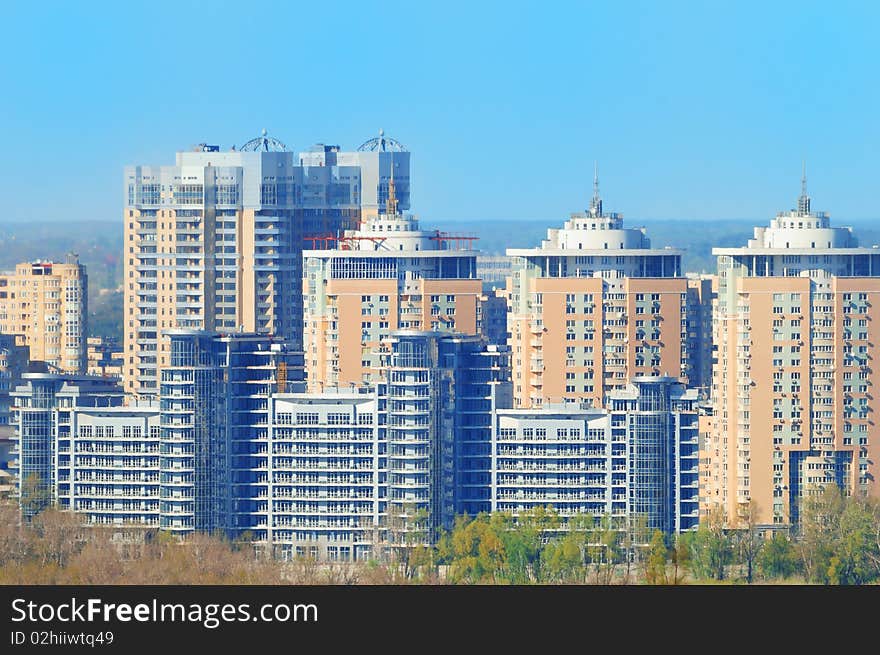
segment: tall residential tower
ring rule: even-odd
[[[73,374],[84,373],[87,368],[87,342],[88,326],[87,277],[85,265],[80,264],[75,255],[70,255],[65,263],[38,261],[18,264],[13,272],[0,273],[0,333],[23,335],[23,343],[29,347],[30,360],[45,362],[57,370]]]
[[[622,215],[604,212],[596,178],[589,211],[572,214],[562,229],[551,229],[539,248],[507,250],[513,261],[509,324],[515,406],[519,407],[541,407],[545,402],[588,401],[597,407],[603,405],[609,391],[623,388],[636,375],[668,375],[687,383],[691,375],[692,353],[699,346],[697,337],[690,338],[687,327],[690,306],[687,280],[681,274],[682,250],[670,248],[652,248],[644,229],[624,228]]]
[[[142,395],[158,395],[160,370],[169,364],[169,343],[162,331],[177,328],[230,332],[241,331],[279,336],[301,349],[301,224],[294,217],[301,168],[295,165],[294,154],[273,140],[253,151],[220,151],[218,146],[203,145],[190,152],[178,152],[176,166],[134,166],[125,169],[125,298],[124,329],[125,353],[124,379],[126,392]]]
[[[379,362],[379,346],[394,330],[405,329],[478,334],[478,306],[483,287],[476,275],[477,251],[470,249],[472,237],[451,235],[421,228],[416,217],[398,212],[395,181],[391,179],[386,211],[366,219],[359,229],[346,232],[333,249],[304,251],[304,333],[307,377],[310,390],[317,391],[324,387],[374,381]]]
[[[409,208],[409,153],[400,143],[382,133],[353,152],[342,152],[339,147],[319,144],[297,155],[265,132],[237,148],[222,152],[219,147],[203,144],[188,152],[178,152],[176,166],[133,166],[125,169],[125,360],[123,375],[127,392],[148,396],[157,395],[161,368],[168,365],[169,341],[161,336],[164,329],[181,328],[226,332],[241,331],[278,336],[297,349],[302,347],[302,308],[301,271],[303,243],[317,249],[334,242],[345,229],[354,228],[386,204],[392,179],[397,180],[397,199],[402,209]]]
[[[732,522],[750,500],[757,505],[761,522],[770,525],[796,523],[800,499],[831,482],[849,493],[878,494],[876,480],[880,448],[875,437],[876,391],[880,373],[876,364],[880,334],[880,249],[860,246],[850,228],[831,227],[828,214],[812,211],[805,181],[795,209],[777,214],[768,227],[758,227],[745,247],[712,249],[718,257],[718,294],[714,328],[718,359],[713,371],[714,424],[708,450],[708,478],[705,482],[707,508],[720,507]]]

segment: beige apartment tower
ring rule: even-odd
[[[860,247],[850,228],[831,227],[827,213],[811,211],[805,182],[795,210],[779,213],[767,227],[758,227],[746,247],[713,249],[718,258],[718,295],[715,316],[716,363],[713,372],[714,419],[707,451],[706,509],[721,508],[732,524],[751,500],[757,506],[762,524],[784,527],[798,521],[799,500],[833,483],[849,494],[876,495],[879,451],[876,430],[878,370],[877,362],[880,337],[880,251],[875,247]]]
[[[220,151],[217,146],[203,145],[191,151],[177,153],[176,166],[134,166],[125,168],[124,364],[123,373],[125,392],[145,397],[158,395],[160,371],[170,363],[170,342],[164,333],[174,327],[231,333],[246,332],[279,336],[290,341],[296,350],[301,347],[301,221],[295,220],[296,177],[301,173],[292,152],[270,149]]]
[[[476,276],[477,251],[470,248],[473,237],[421,229],[415,216],[398,212],[393,178],[385,212],[367,216],[358,229],[346,231],[333,250],[304,250],[304,336],[306,373],[309,391],[374,381],[379,365],[379,356],[392,332],[401,329],[462,333],[470,335],[479,333],[478,312],[482,283]]]
[[[694,351],[709,344],[699,344],[699,328],[690,337],[687,322],[698,317],[699,311],[691,304],[702,297],[703,287],[690,289],[681,269],[682,250],[652,247],[644,229],[624,228],[621,214],[604,213],[596,179],[589,211],[573,214],[561,229],[548,229],[548,236],[537,249],[509,249],[507,253],[512,259],[509,326],[515,406],[524,408],[539,407],[549,403],[580,401],[601,408],[609,391],[623,388],[637,375],[668,375],[688,384],[700,370],[694,368]]]
[[[18,264],[13,272],[0,273],[0,333],[22,335],[23,343],[29,347],[29,358],[34,361],[41,361],[63,372],[77,374],[85,372],[87,364],[87,270],[72,254],[65,263],[42,261]]]

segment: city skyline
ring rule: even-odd
[[[729,592],[764,610],[743,635],[775,634],[808,608],[844,626],[809,588],[880,586],[880,206],[875,189],[880,168],[880,2],[842,1],[557,0],[411,1],[153,0],[149,3],[20,1],[3,4],[0,198],[0,604],[6,604],[9,647],[85,646],[242,649],[287,643],[361,647],[383,628],[389,645],[481,626],[492,649],[540,645],[586,618],[609,635],[682,634],[745,614]],[[656,593],[684,590],[718,595],[701,603],[657,603]]]
[[[263,127],[297,152],[323,140],[351,150],[382,128],[414,152],[413,210],[427,222],[551,218],[567,215],[575,201],[588,202],[594,161],[599,163],[604,195],[630,222],[657,218],[764,219],[778,210],[796,184],[805,158],[813,196],[834,209],[837,222],[873,217],[872,172],[876,167],[880,134],[872,117],[878,93],[869,55],[877,8],[860,4],[836,5],[833,14],[817,4],[741,5],[734,8],[637,5],[634,10],[569,4],[542,11],[485,5],[465,7],[417,8],[387,2],[381,8],[351,5],[334,21],[321,9],[263,5],[240,17],[226,4],[210,15],[195,5],[174,6],[174,20],[155,31],[124,7],[54,7],[49,18],[21,4],[10,8],[7,20],[18,26],[0,48],[6,59],[29,62],[0,72],[10,102],[0,108],[9,150],[18,154],[0,164],[0,189],[9,199],[4,222],[118,217],[118,170],[134,163],[162,164],[170,153],[203,141],[229,148],[258,135]],[[249,35],[271,23],[279,38],[261,41],[259,56],[241,50],[217,51],[196,76],[190,63],[202,54],[202,40],[192,34]],[[47,148],[63,174],[46,181],[41,173]],[[463,152],[480,153],[492,166],[461,166]],[[273,101],[254,106],[247,90],[270,94]],[[540,162],[538,151],[561,151],[565,165],[554,164],[559,154]],[[127,30],[103,30],[104,20],[128,25]],[[327,101],[335,96],[358,97],[357,104]]]

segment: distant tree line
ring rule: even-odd
[[[377,534],[373,559],[354,563],[318,561],[306,556],[283,561],[255,548],[248,534],[233,542],[221,536],[195,533],[183,540],[155,531],[84,527],[80,515],[46,506],[29,521],[22,522],[19,504],[11,500],[0,503],[0,584],[631,584],[674,584],[795,583],[849,585],[877,583],[880,578],[880,501],[846,496],[830,486],[822,494],[804,499],[797,528],[766,533],[756,524],[757,507],[748,504],[730,529],[720,513],[710,514],[697,530],[676,536],[648,530],[637,521],[623,527],[607,517],[571,516],[566,525],[552,508],[540,507],[517,517],[504,512],[459,517],[451,530],[440,533],[435,546],[425,545],[428,527],[425,517],[414,516],[416,530],[389,529],[381,539]]]

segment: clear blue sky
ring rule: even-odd
[[[0,160],[1,221],[118,218],[124,164],[171,164],[176,151],[205,140],[226,147],[256,136],[263,127],[297,150],[320,141],[352,149],[382,128],[413,151],[413,210],[427,220],[544,218],[555,223],[588,204],[594,160],[598,160],[605,206],[632,218],[750,218],[763,222],[780,209],[792,207],[798,194],[801,160],[806,157],[813,205],[842,221],[877,217],[880,164],[880,8],[872,2],[413,2],[107,2],[20,2],[4,4],[0,60],[0,123],[4,152]]]

